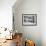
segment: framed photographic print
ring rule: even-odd
[[[22,26],[36,26],[37,24],[37,14],[22,14]]]

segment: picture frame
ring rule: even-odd
[[[22,26],[36,26],[37,24],[37,14],[22,14]]]

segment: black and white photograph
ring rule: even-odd
[[[25,26],[33,26],[37,25],[37,14],[22,14],[22,25]]]

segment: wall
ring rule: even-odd
[[[14,22],[15,26],[15,30],[18,30],[18,32],[22,32],[23,33],[23,37],[26,39],[27,37],[27,39],[31,39],[31,40],[35,41],[36,46],[41,46],[41,12],[40,14],[41,10],[41,1],[39,0],[22,0],[22,3],[21,0],[17,2],[16,2],[14,6],[13,7],[14,20],[16,20]],[[37,14],[37,26],[22,26],[22,14]],[[18,2],[19,2],[19,3],[18,4]]]
[[[12,8],[13,4],[17,1],[15,0],[0,0],[0,27],[6,27],[10,29],[12,29]]]
[[[42,42],[42,46],[46,46],[46,0],[42,0],[41,3],[41,37],[42,39],[41,38]]]

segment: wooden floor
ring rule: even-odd
[[[6,40],[6,42],[2,43],[0,46],[16,46],[15,43],[15,39],[11,40]]]

